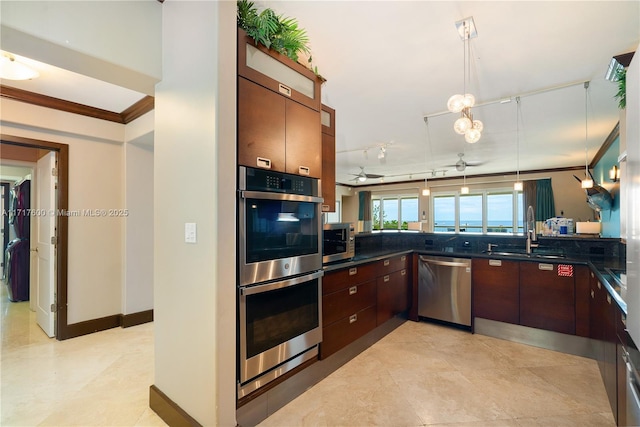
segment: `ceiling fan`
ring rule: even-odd
[[[365,182],[367,179],[372,178],[370,179],[383,178],[384,176],[385,175],[373,174],[369,174],[364,171],[364,167],[360,166],[360,173],[356,174],[350,174],[357,177],[353,180],[361,182]]]
[[[485,162],[473,161],[468,161],[464,160],[464,153],[458,153],[458,157],[459,157],[458,161],[454,164],[450,165],[447,165],[447,167],[455,167],[457,171],[462,172],[463,170],[464,172],[467,167],[479,166],[483,164]]]

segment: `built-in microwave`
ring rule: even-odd
[[[325,263],[354,258],[355,250],[354,224],[350,223],[328,223],[323,225],[323,263]]]

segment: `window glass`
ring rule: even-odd
[[[398,198],[390,199],[384,198],[382,207],[383,215],[383,229],[398,229]]]
[[[514,206],[513,199],[513,192],[509,193],[491,193],[487,195],[487,232],[492,233],[512,233],[513,231]]]
[[[382,225],[381,220],[382,220],[382,216],[380,199],[373,199],[372,202],[372,229],[375,230],[380,230]]]
[[[468,232],[481,233],[483,225],[482,222],[482,194],[476,194],[472,195],[460,195],[460,209],[459,222],[460,232]]]
[[[444,196],[433,196],[433,214],[434,232],[444,232],[448,231],[451,232],[455,231],[455,220],[456,216],[455,207],[455,195],[448,195]]]
[[[524,219],[523,220],[524,211],[524,205],[523,198],[524,200],[523,194],[522,192],[518,192],[517,197],[517,209],[516,214],[517,232],[520,233],[524,233],[524,223],[523,225]]]
[[[408,230],[408,222],[414,222],[418,221],[418,197],[412,197],[410,198],[402,198],[401,201],[401,230]]]

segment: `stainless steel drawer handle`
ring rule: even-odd
[[[385,281],[383,282],[388,282],[390,280],[390,276],[389,275],[385,275],[383,279]]]
[[[404,276],[406,275],[406,270],[402,269],[404,270],[401,270],[401,275]]]
[[[353,295],[357,293],[357,286],[354,286],[349,288],[349,295]]]
[[[597,285],[598,289],[601,289],[601,284],[598,280]]]
[[[256,163],[257,167],[269,169],[271,169],[271,160],[267,158],[257,157]]]
[[[292,89],[287,86],[280,83],[279,86],[279,92],[285,95],[290,97],[292,92],[291,90]]]
[[[299,166],[299,167],[298,171],[300,175],[306,175],[306,176],[310,175],[310,168],[306,166]]]
[[[401,262],[402,260],[403,262],[406,260],[406,256],[403,255],[401,258]]]
[[[357,320],[357,314],[354,314],[349,317],[349,323],[351,324],[356,322]]]
[[[354,267],[349,269],[349,275],[352,276],[357,274],[357,267]]]
[[[500,260],[490,259],[488,264],[491,266],[501,267],[500,266],[502,265],[502,261]]]
[[[594,292],[595,291],[591,290],[591,298],[594,299],[595,295],[594,296]]]
[[[554,268],[553,264],[551,264],[539,263],[538,266],[539,270],[549,271],[553,271],[554,269]]]
[[[611,296],[609,295],[607,295],[607,300],[608,304],[611,304]]]
[[[385,261],[384,259],[384,266],[388,266],[390,264],[390,260],[386,259]]]

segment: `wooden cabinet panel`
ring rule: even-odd
[[[286,126],[285,139],[286,143],[285,158],[285,168],[287,173],[305,175],[299,168],[307,168],[309,176],[316,178],[321,178],[322,172],[322,139],[320,119],[320,113],[305,106],[286,99]]]
[[[376,280],[371,281],[348,287],[324,296],[322,310],[323,316],[322,321],[323,325],[327,326],[337,321],[354,313],[376,304]]]
[[[473,316],[493,320],[515,324],[519,324],[520,319],[519,276],[519,265],[518,261],[497,260],[474,258],[472,264]]]
[[[533,262],[520,262],[520,325],[570,334],[575,334],[575,288],[573,276],[563,276],[558,274],[558,264],[552,264]]]
[[[328,326],[323,328],[323,340],[320,346],[320,358],[323,359],[334,353],[372,330],[376,327],[376,309],[374,305],[365,309],[355,313]]]
[[[251,167],[258,167],[257,158],[265,158],[271,160],[271,169],[285,172],[285,98],[255,83],[240,77],[238,77],[238,164]]]
[[[407,268],[408,264],[408,255],[400,255],[398,256],[392,257],[384,259],[378,262],[379,263],[378,274],[380,276],[396,271]]]
[[[336,208],[335,167],[336,156],[335,149],[335,110],[325,105],[322,105],[321,112],[322,138],[322,195],[324,199],[322,207],[322,212],[335,212]]]
[[[409,306],[409,294],[408,269],[402,269],[377,278],[377,324],[380,325],[394,316],[407,310]]]
[[[326,273],[322,281],[323,291],[323,295],[326,295],[348,287],[374,279],[376,276],[376,263],[369,263]]]
[[[574,275],[575,286],[575,302],[576,324],[576,335],[584,337],[589,337],[590,321],[590,291],[589,268],[586,266],[579,265],[574,267],[575,277]]]

